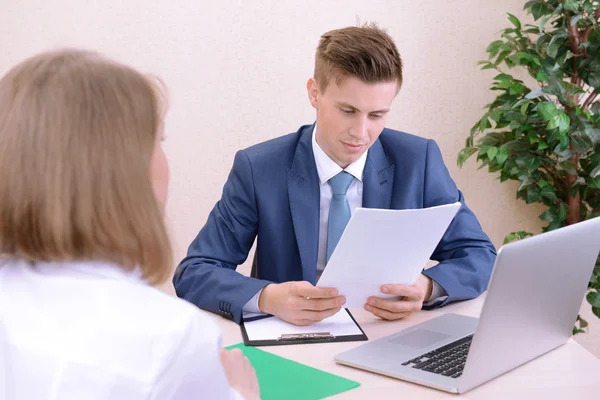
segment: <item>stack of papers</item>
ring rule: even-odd
[[[338,289],[339,293],[347,298],[345,307],[363,307],[368,297],[393,298],[394,296],[381,293],[381,286],[387,284],[398,284],[413,285],[420,274],[461,206],[461,202],[423,209],[405,210],[392,210],[356,208],[343,234],[317,284],[318,287],[330,287]]]

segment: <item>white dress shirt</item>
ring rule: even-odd
[[[112,264],[97,262],[50,263],[32,265],[24,261],[0,261],[0,400],[35,399],[69,400],[216,399],[241,399],[240,395],[230,387],[219,359],[220,333],[213,319],[200,313],[195,306],[148,286],[136,272],[126,272]]]
[[[358,159],[343,169],[325,153],[316,141],[316,126],[312,134],[312,148],[313,152],[320,185],[320,210],[319,233],[317,263],[317,271],[322,272],[326,265],[328,219],[329,215],[329,210],[332,197],[332,190],[328,181],[333,177],[343,170],[350,174],[355,178],[349,187],[346,195],[350,210],[352,215],[357,207],[362,207],[363,181],[363,173],[367,158],[368,151],[363,153]],[[260,313],[258,302],[262,289],[245,304],[243,308],[244,317],[251,316]],[[433,281],[433,286],[432,293],[426,305],[434,304],[445,299],[446,293],[437,282]]]

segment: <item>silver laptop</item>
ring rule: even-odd
[[[455,314],[445,314],[392,335],[365,344],[335,356],[335,362],[454,393],[463,393],[566,343],[570,336],[600,249],[600,217],[502,246],[498,253],[485,302],[479,319]]]

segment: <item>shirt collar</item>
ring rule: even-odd
[[[320,183],[323,184],[343,170],[342,168],[335,162],[324,152],[316,141],[316,124],[312,134],[312,147]],[[354,176],[358,180],[362,182],[363,173],[366,162],[368,150],[367,150],[356,160],[347,167],[344,170]]]

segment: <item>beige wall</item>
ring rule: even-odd
[[[172,176],[168,216],[177,259],[181,258],[218,198],[237,149],[296,130],[302,124],[313,122],[314,113],[307,100],[305,84],[312,71],[314,51],[320,34],[328,30],[370,20],[378,21],[396,40],[405,64],[405,84],[394,104],[387,126],[437,140],[453,177],[495,244],[499,246],[505,234],[518,229],[537,230],[536,210],[515,199],[515,185],[497,182],[492,174],[477,170],[474,161],[461,171],[456,165],[457,155],[471,126],[482,114],[482,108],[493,96],[488,89],[493,73],[479,70],[475,63],[484,57],[487,44],[496,38],[499,30],[507,26],[506,11],[520,15],[524,0],[437,0],[419,1],[397,0],[276,1],[120,0],[85,1],[81,0],[0,0],[0,74],[4,73],[11,65],[36,52],[61,46],[74,46],[95,49],[142,69],[162,76],[170,88],[171,106],[167,121],[166,152],[171,164]]]

